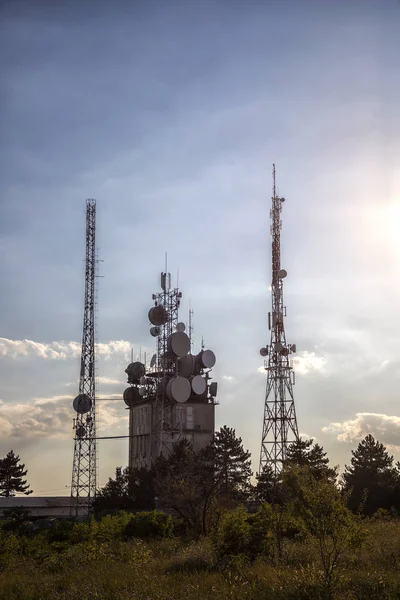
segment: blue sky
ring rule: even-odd
[[[234,426],[258,465],[265,385],[258,349],[268,341],[270,258],[269,219],[272,162],[276,162],[279,192],[286,197],[282,236],[282,264],[290,273],[285,282],[288,339],[299,347],[295,396],[300,431],[321,441],[334,463],[345,465],[358,441],[370,430],[400,458],[399,365],[400,176],[398,170],[400,122],[398,69],[400,4],[396,0],[271,2],[249,1],[94,3],[6,2],[0,6],[0,104],[0,284],[0,454],[13,448],[25,461],[34,490],[68,491],[72,464],[71,399],[77,389],[83,301],[85,198],[97,198],[99,252],[102,257],[98,320],[100,394],[108,398],[123,393],[129,348],[153,350],[146,317],[168,251],[169,265],[184,294],[182,319],[186,319],[189,297],[195,312],[195,339],[216,351],[220,401],[216,424]],[[122,434],[127,427],[123,402],[99,402],[100,432],[105,435]],[[100,484],[128,459],[126,442],[117,440],[100,446]]]

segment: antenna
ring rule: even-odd
[[[83,513],[88,517],[96,492],[96,442],[95,369],[95,324],[96,268],[98,260],[96,258],[96,201],[89,198],[86,202],[86,229],[85,294],[79,392],[73,403],[73,407],[77,414],[74,423],[75,434],[70,509],[71,516],[77,516]]]
[[[276,189],[276,177],[275,164],[273,164],[272,175],[273,183],[272,190],[273,194],[271,215],[272,221],[271,231],[272,237],[272,282],[271,286],[272,310],[268,315],[269,328],[271,332],[269,345],[261,348],[260,355],[267,357],[264,364],[268,374],[267,379],[259,470],[260,474],[266,466],[270,466],[275,474],[281,473],[286,455],[288,446],[298,439],[298,429],[293,392],[294,378],[294,372],[289,355],[296,351],[296,346],[292,344],[287,344],[284,326],[284,318],[286,314],[286,308],[283,304],[283,280],[287,275],[286,269],[281,269],[280,260],[280,239],[282,203],[286,200],[277,196]]]
[[[191,307],[191,299],[189,299],[189,325],[188,330],[189,328],[188,334],[189,332],[190,346],[190,350],[192,353],[193,347],[193,318],[194,312],[192,308]]]

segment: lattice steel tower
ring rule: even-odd
[[[86,202],[86,258],[85,281],[85,297],[79,392],[73,403],[73,407],[77,414],[73,424],[75,433],[70,512],[72,516],[88,515],[96,492],[96,422],[95,389],[95,289],[96,267],[97,263],[95,250],[96,224],[96,201],[89,198]]]
[[[278,197],[276,190],[275,165],[273,165],[273,185],[272,208],[270,213],[272,221],[271,229],[272,241],[272,281],[271,286],[272,310],[268,315],[268,324],[271,332],[269,345],[260,350],[260,354],[266,358],[265,367],[268,373],[267,379],[263,426],[259,472],[261,473],[266,465],[270,466],[275,474],[280,473],[286,456],[287,447],[298,438],[298,429],[293,392],[294,378],[294,372],[290,355],[296,351],[296,345],[287,344],[284,325],[284,318],[286,314],[286,308],[283,304],[283,279],[287,276],[287,272],[281,268],[280,259],[280,235],[282,224],[281,218],[282,204],[286,199]]]

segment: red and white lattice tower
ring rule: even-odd
[[[272,223],[271,227],[272,243],[272,281],[271,285],[272,309],[268,316],[268,323],[270,331],[270,344],[260,350],[261,355],[265,357],[265,368],[267,372],[267,379],[261,448],[259,470],[260,474],[266,466],[270,467],[275,474],[279,474],[282,470],[288,446],[298,438],[298,430],[293,392],[294,378],[294,372],[290,355],[296,351],[296,346],[292,344],[287,344],[284,325],[284,318],[286,314],[286,308],[283,303],[283,281],[288,272],[281,268],[280,255],[280,235],[282,224],[281,217],[282,205],[285,199],[278,196],[276,191],[275,166],[273,164],[273,190],[271,215]]]

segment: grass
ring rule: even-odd
[[[285,541],[283,563],[277,566],[259,558],[252,564],[240,557],[218,562],[208,539],[187,543],[176,538],[147,542],[134,539],[128,541],[91,539],[72,544],[67,541],[48,543],[42,535],[29,540],[10,534],[0,539],[0,600],[7,600],[201,600],[207,599],[254,600],[322,600],[328,597],[321,584],[321,576],[318,554],[307,542]],[[358,555],[348,554],[341,562],[337,575],[337,583],[332,599],[337,600],[400,599],[400,521],[369,523],[370,539]]]

